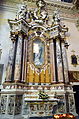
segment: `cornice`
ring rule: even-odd
[[[45,0],[46,4],[49,6],[54,6],[60,8],[68,9],[72,9],[74,5],[72,4],[74,3],[69,3],[58,1],[51,1]],[[2,3],[0,3],[0,8],[4,7],[2,8],[6,9],[7,8],[10,9],[16,9],[17,11],[17,6],[15,5],[23,3],[20,1],[20,2],[17,0],[16,2],[14,1],[9,1]],[[27,4],[30,3],[31,4],[36,2],[36,0],[25,0],[26,5]]]
[[[70,3],[58,1],[50,1],[50,2],[47,0],[45,0],[47,4],[47,5],[54,6],[60,8],[68,9],[72,9],[74,7],[73,3]]]
[[[47,5],[47,9],[49,12],[51,17],[53,11],[57,9],[56,8],[60,11],[60,14],[63,19],[66,20],[74,22],[77,21],[77,20],[79,17],[78,9],[77,11],[74,7],[74,4],[73,3],[69,3],[58,1],[51,1],[45,0],[45,1]],[[18,2],[20,1],[16,0],[16,2],[14,1],[8,1],[1,4],[0,5],[0,11],[7,11],[16,13],[18,11],[18,7],[16,7],[22,3],[22,1]],[[32,0],[28,1],[30,0],[25,0],[25,5],[26,3],[28,7],[30,10],[30,6],[32,9],[32,6],[34,10],[35,5],[36,7],[35,2],[37,0]],[[32,3],[33,5],[34,6],[31,5]]]

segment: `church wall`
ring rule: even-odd
[[[64,21],[64,24],[68,27],[69,31],[69,38],[68,36],[67,40],[69,44],[69,46],[67,52],[68,63],[69,71],[79,71],[79,32],[77,26],[76,28],[76,23],[74,22],[68,21]],[[77,57],[78,65],[74,66],[73,64],[72,66],[71,59],[71,55],[73,55],[73,50],[74,52],[74,53]]]
[[[14,19],[16,15],[16,12],[8,9],[1,6],[0,7],[0,49],[2,49],[1,59],[0,60],[0,64],[4,64],[3,69],[2,83],[3,82],[4,82],[6,74],[6,69],[7,65],[10,52],[9,51],[11,47],[12,43],[10,39],[10,28],[8,23],[8,19]]]

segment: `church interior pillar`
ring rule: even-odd
[[[27,69],[27,44],[28,42],[26,36],[24,39],[24,47],[23,45],[24,48],[23,53],[23,57],[22,55],[23,59],[22,72],[22,77],[21,81],[24,82],[26,82]]]
[[[54,59],[55,61],[54,56],[54,46],[53,39],[51,43],[50,41],[50,62],[51,74],[51,83],[56,82],[55,73],[55,69],[54,71],[55,67],[55,63]]]
[[[22,49],[22,35],[19,35],[18,38],[17,46],[16,57],[15,62],[15,66],[14,79],[15,82],[20,81],[21,69],[21,63]]]
[[[62,58],[63,62],[64,72],[65,83],[68,83],[69,82],[68,73],[68,66],[67,55],[65,45],[63,41],[62,41],[61,45],[62,51]]]
[[[6,72],[6,82],[9,81],[13,81],[14,79],[14,73],[15,61],[16,55],[17,41],[17,36],[16,35],[12,35],[11,37],[12,43],[12,47],[9,53],[9,58],[7,67]]]
[[[56,54],[57,64],[57,68],[58,78],[58,82],[63,82],[63,74],[62,61],[61,52],[60,43],[60,39],[56,39]]]

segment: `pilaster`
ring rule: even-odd
[[[12,81],[12,76],[14,64],[15,56],[16,42],[16,36],[14,35],[12,36],[11,34],[12,46],[9,53],[8,63],[6,71],[6,82],[8,82]]]
[[[22,48],[22,36],[18,35],[17,48],[16,54],[15,65],[14,78],[14,80],[15,82],[20,81],[21,67],[21,62]]]
[[[64,78],[63,80],[63,74],[62,61],[61,52],[60,43],[60,39],[58,39],[60,38],[56,39],[56,54],[57,66],[58,79],[58,82],[63,82]]]
[[[15,87],[15,84],[11,85],[9,83],[8,87],[5,83],[5,87],[4,85],[5,88],[1,91],[1,105],[0,103],[1,107],[0,116],[1,119],[5,119],[7,116],[7,119],[11,119],[9,118],[14,119],[22,119],[22,113],[21,115],[22,109],[22,97],[24,92],[23,89],[18,89],[17,86],[17,83]],[[18,84],[20,87],[21,88],[20,84]],[[14,89],[13,87],[14,85]]]
[[[54,52],[54,47],[53,38],[52,41],[50,43],[50,61],[51,73],[51,83],[52,83],[56,82],[55,70],[52,69],[55,69],[55,61],[54,56],[55,58],[54,54],[55,50]]]
[[[65,83],[69,83],[68,70],[68,65],[67,56],[66,49],[64,41],[63,40],[61,44],[62,54],[63,66],[64,73]]]

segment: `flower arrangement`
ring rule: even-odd
[[[72,114],[67,114],[69,113],[65,114],[56,114],[54,115],[54,119],[76,119],[74,115]]]

